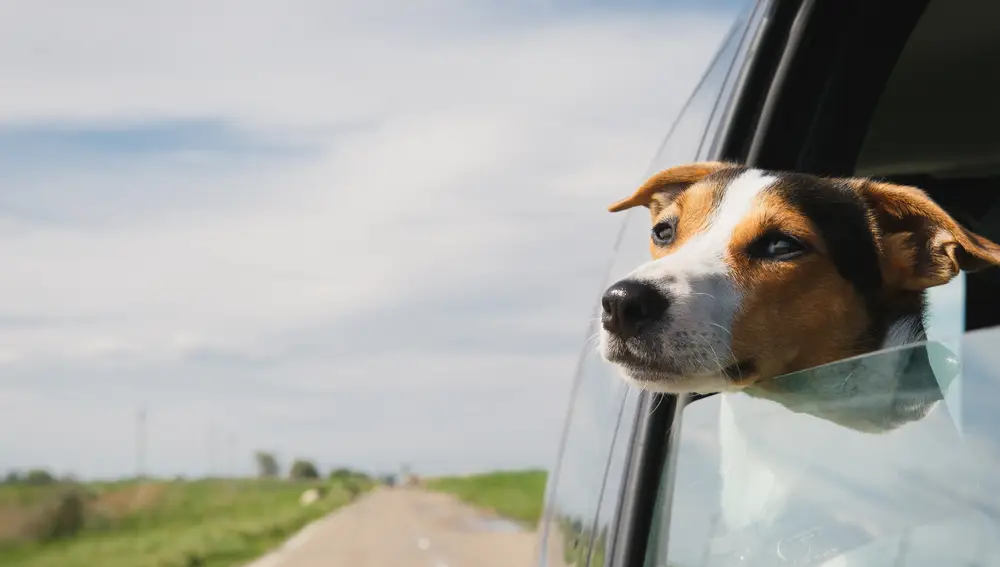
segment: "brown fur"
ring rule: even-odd
[[[745,298],[732,326],[733,352],[738,360],[751,359],[755,361],[757,374],[743,378],[745,383],[751,383],[759,377],[770,377],[857,355],[858,337],[870,324],[866,304],[850,283],[840,277],[834,264],[825,251],[825,244],[808,219],[793,209],[777,195],[764,193],[757,208],[738,226],[731,241],[727,262]],[[762,233],[777,228],[798,238],[816,250],[797,261],[787,263],[753,262],[741,252]]]
[[[707,176],[720,170],[738,166],[734,164],[719,162],[699,162],[666,169],[652,176],[630,196],[607,207],[610,212],[618,212],[638,206],[650,206],[653,196],[665,192],[679,192]]]
[[[866,179],[852,179],[849,184],[873,207],[875,224],[881,235],[883,275],[888,285],[905,290],[922,290],[947,283],[961,270],[972,272],[1000,263],[1000,246],[962,227],[923,191],[917,188],[878,182]]]
[[[649,196],[649,206],[652,225],[671,218],[676,220],[674,241],[669,246],[659,246],[650,239],[650,249],[652,257],[659,258],[668,254],[694,235],[705,229],[715,207],[721,199],[726,184],[731,180],[727,177],[708,174],[692,183],[681,185],[670,181],[668,190],[658,190]],[[730,166],[725,166],[718,169],[713,169],[711,173],[718,173]],[[669,179],[676,179],[671,176],[663,176]],[[665,185],[653,185],[657,187],[665,187]]]

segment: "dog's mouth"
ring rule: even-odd
[[[643,376],[656,374],[663,375],[672,375],[679,374],[680,369],[675,365],[661,360],[657,357],[647,354],[635,352],[623,344],[614,344],[604,349],[603,356],[607,361],[619,366],[633,374],[637,374]]]
[[[641,383],[670,382],[682,381],[686,378],[694,378],[710,375],[715,375],[736,386],[751,382],[758,372],[755,361],[751,359],[740,360],[723,367],[708,367],[688,368],[676,361],[644,352],[636,352],[621,342],[607,345],[602,354],[607,361],[621,367],[631,379]]]

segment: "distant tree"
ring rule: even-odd
[[[53,484],[56,480],[55,477],[49,472],[43,469],[30,469],[24,476],[24,482],[35,485]]]
[[[276,456],[271,452],[257,451],[254,456],[257,468],[259,478],[275,478],[279,476],[280,472],[280,467]]]
[[[368,474],[364,472],[344,467],[340,467],[331,471],[328,478],[333,482],[340,485],[348,494],[352,501],[361,494],[365,486],[369,486],[372,480]]]
[[[320,477],[317,467],[311,461],[300,459],[294,461],[289,471],[289,477],[295,480],[312,479],[316,479]]]
[[[363,480],[369,478],[367,473],[344,467],[340,467],[332,470],[329,475],[329,480],[340,480],[344,481],[349,480]]]
[[[61,494],[53,504],[45,510],[42,523],[39,527],[41,531],[40,536],[43,541],[72,537],[84,528],[85,520],[85,495],[75,489]]]
[[[16,484],[22,482],[23,478],[20,472],[16,470],[10,470],[5,476],[3,482],[6,484]]]

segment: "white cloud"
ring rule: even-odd
[[[180,440],[224,412],[246,443],[306,444],[337,437],[339,446],[313,449],[320,459],[348,458],[384,467],[409,447],[425,447],[427,468],[484,464],[548,464],[564,410],[567,383],[618,221],[602,208],[637,181],[672,117],[694,85],[729,23],[726,16],[646,10],[567,13],[526,4],[508,6],[491,22],[489,6],[441,2],[300,2],[205,3],[32,2],[0,8],[0,122],[20,128],[125,128],[175,119],[219,122],[249,142],[293,151],[260,151],[245,159],[207,150],[148,152],[140,157],[114,147],[89,160],[28,159],[0,177],[6,193],[0,196],[0,343],[6,388],[25,398],[14,413],[0,412],[0,425],[9,430],[52,415],[41,401],[52,395],[60,417],[29,440],[3,440],[0,450],[20,465],[45,460],[87,475],[129,471],[132,446],[117,439],[138,403],[168,389],[181,400],[161,418],[177,421],[176,439],[159,446],[173,470],[198,470],[199,457]],[[309,415],[353,399],[343,421],[322,423],[308,435],[259,415]],[[423,404],[406,424],[384,414],[374,426],[373,387],[385,398],[407,391]],[[514,408],[467,415],[458,410],[493,389]],[[534,440],[530,448],[511,441],[511,426]],[[95,453],[65,453],[86,438]],[[359,423],[369,423],[363,438],[347,435]],[[319,392],[316,406],[303,401],[302,391]],[[522,403],[539,411],[507,417]],[[56,389],[65,388],[81,399],[59,399]],[[441,418],[461,414],[461,425]]]

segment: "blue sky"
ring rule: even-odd
[[[135,412],[148,408],[148,470],[156,474],[250,473],[253,449],[384,471],[406,461],[425,472],[459,472],[500,467],[549,466],[556,447],[573,369],[619,220],[603,207],[633,187],[721,39],[740,2],[375,0],[262,2],[78,2],[54,0],[0,7],[0,330],[0,429],[30,433],[0,437],[0,468],[42,466],[87,477],[129,474],[135,470]]]
[[[620,219],[603,208],[638,183],[670,122],[704,69],[741,2],[372,0],[348,2],[169,2],[129,3],[62,0],[0,7],[0,384],[0,429],[31,433],[0,437],[0,468],[45,466],[83,476],[114,476],[135,471],[135,411],[148,408],[148,470],[157,474],[250,473],[253,449],[384,471],[406,461],[425,473],[551,465],[566,407],[569,383]]]

